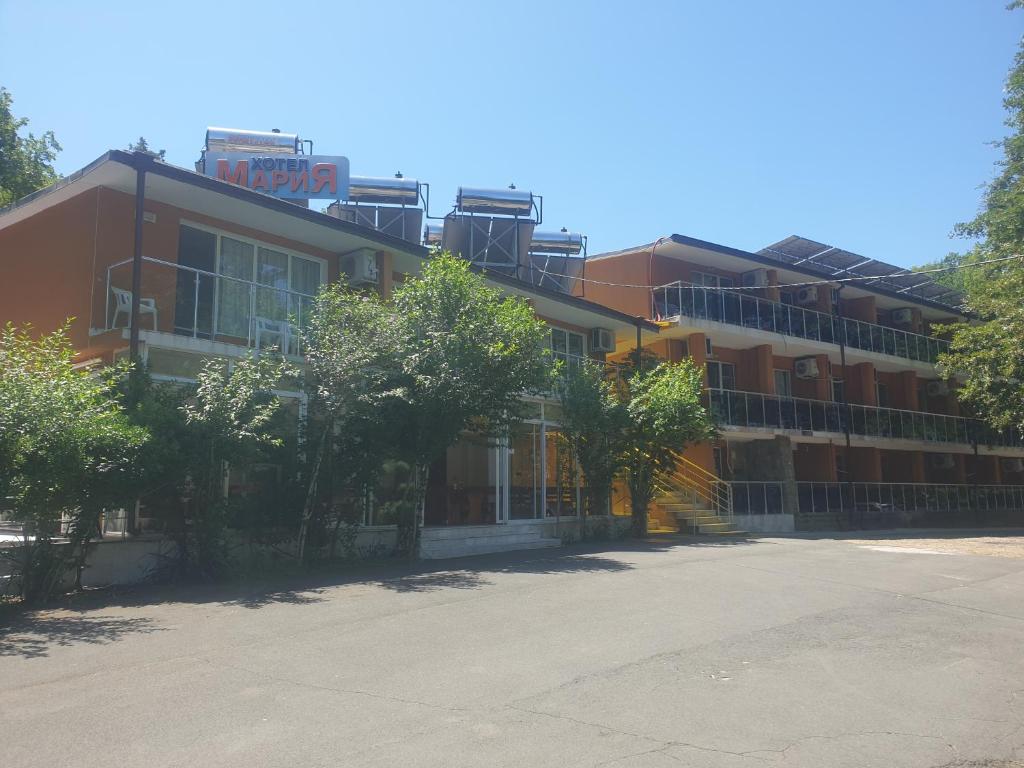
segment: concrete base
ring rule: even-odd
[[[759,515],[734,515],[733,523],[737,529],[750,532],[765,532],[778,533],[795,531],[795,525],[794,514],[777,514]]]
[[[468,526],[455,526],[439,528],[424,528],[421,535],[420,554],[421,559],[439,559],[500,552],[557,547],[562,544],[559,539],[545,537],[543,520],[536,523],[518,523],[502,525]]]

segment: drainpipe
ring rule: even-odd
[[[129,354],[132,367],[132,373],[134,377],[139,366],[139,325],[143,237],[145,185],[145,170],[136,165],[137,172],[135,202],[134,243],[132,265],[130,327]]]
[[[635,342],[636,354],[636,369],[639,374],[642,369],[642,323],[644,319],[637,315],[636,324],[636,338]]]
[[[843,382],[841,404],[846,415],[844,422],[844,432],[847,466],[847,480],[849,497],[853,506],[850,513],[850,520],[852,525],[855,510],[855,506],[853,486],[849,464],[851,456],[851,449],[850,426],[852,422],[852,409],[846,396],[847,374],[846,356],[847,334],[846,328],[841,309],[841,292],[844,286],[840,284],[836,291],[836,300],[834,310],[840,329],[839,340],[841,364],[843,368]]]

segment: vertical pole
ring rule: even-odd
[[[848,489],[852,501],[853,483],[850,471],[851,449],[851,439],[852,409],[847,398],[847,380],[846,351],[847,339],[846,324],[843,317],[841,307],[841,292],[844,284],[839,285],[834,310],[839,326],[839,335],[840,357],[843,370],[843,380],[841,404],[846,414],[844,429]],[[851,522],[856,508],[855,503],[850,512]]]
[[[134,242],[132,266],[132,279],[131,283],[132,299],[130,317],[130,330],[129,351],[130,361],[132,365],[133,375],[139,365],[139,325],[143,236],[145,185],[145,170],[137,168],[134,229]]]

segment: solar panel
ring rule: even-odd
[[[940,303],[958,312],[963,300],[962,294],[938,283],[931,277],[822,243],[794,235],[760,250],[758,254],[792,266],[796,266],[825,276],[837,278],[850,277],[864,277],[877,279],[860,281],[856,284],[866,286],[883,286],[890,290]]]

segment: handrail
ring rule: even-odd
[[[714,320],[743,327],[751,327],[784,335],[837,344],[842,340],[848,348],[865,350],[912,360],[935,363],[938,355],[948,350],[949,341],[938,338],[852,318],[843,318],[820,311],[774,301],[735,289],[728,290],[709,286],[699,286],[679,280],[650,289],[652,317],[676,317],[684,315]]]
[[[667,466],[661,461],[656,462],[659,477],[655,478],[663,484],[663,491],[671,492],[679,490],[673,484],[702,498],[711,505],[717,515],[731,522],[733,515],[731,487],[715,475],[675,451],[670,451],[671,465]]]
[[[798,430],[809,428],[815,431],[843,433],[848,413],[852,421],[847,426],[853,434],[870,437],[918,440],[926,442],[972,444],[976,441],[986,445],[1008,447],[1024,447],[1024,439],[1014,430],[996,432],[981,420],[968,417],[892,408],[726,389],[706,388],[709,406],[726,424],[736,426],[761,426]],[[734,417],[734,403],[741,402],[744,419]],[[755,418],[751,419],[751,402],[754,406]],[[802,417],[810,420],[808,424],[801,423]],[[822,423],[814,424],[816,414]],[[762,418],[756,418],[758,407]]]

